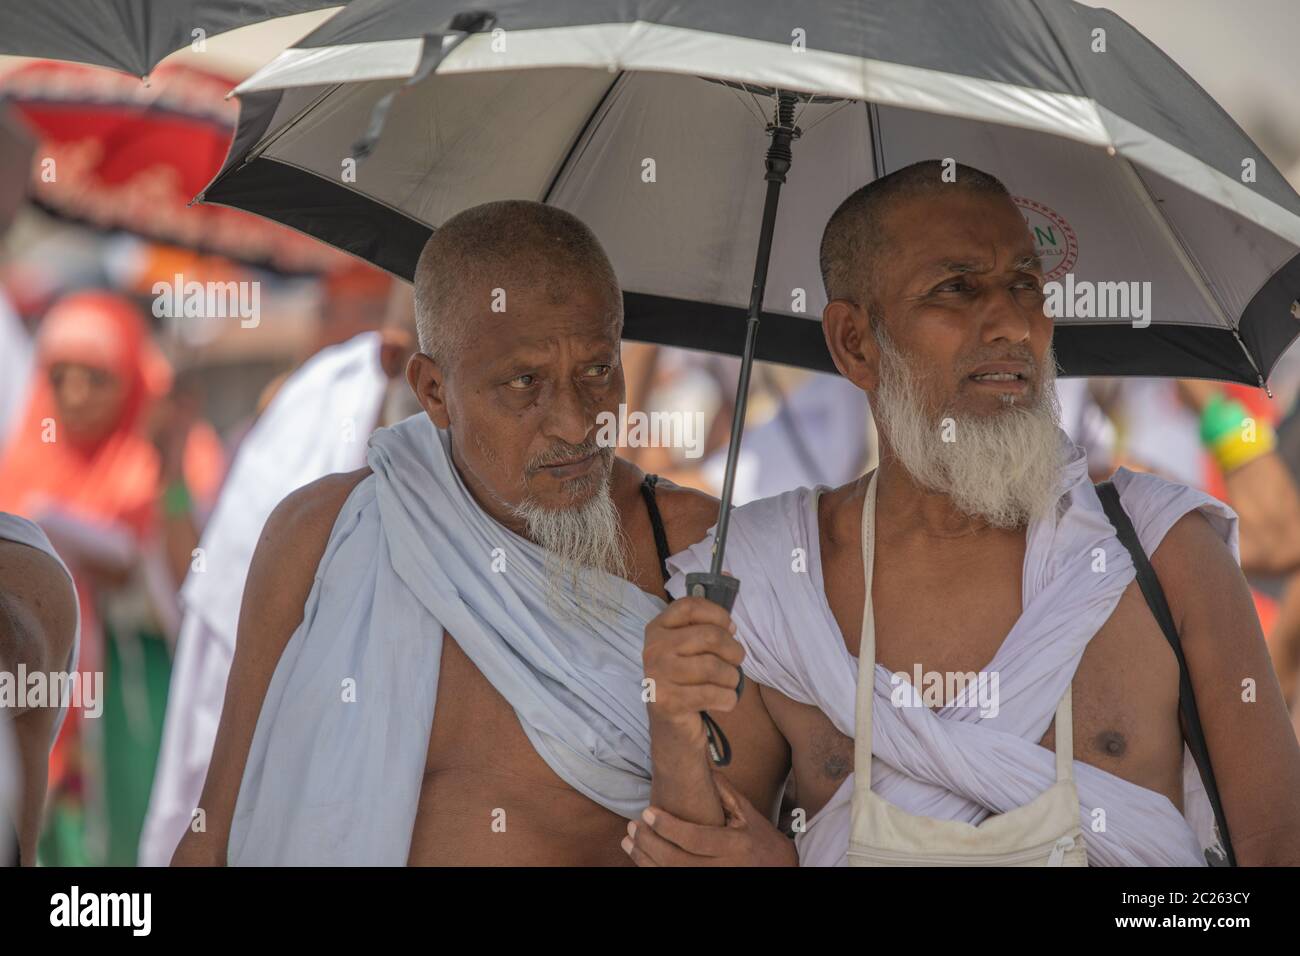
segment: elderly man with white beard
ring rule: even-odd
[[[1059,430],[1053,390],[1052,321],[1045,315],[1042,268],[1022,217],[1000,181],[966,166],[948,183],[938,160],[909,166],[857,190],[831,216],[821,243],[825,337],[839,371],[867,393],[880,436],[880,467],[841,488],[800,489],[738,508],[732,518],[725,568],[742,582],[732,615],[700,598],[679,599],[646,628],[645,667],[659,689],[652,715],[653,803],[621,843],[640,865],[755,863],[818,865],[1203,865],[1216,840],[1213,813],[1180,727],[1180,668],[1175,653],[1140,591],[1134,564],[1089,478],[1084,454]],[[1236,515],[1216,500],[1179,484],[1121,469],[1111,480],[1164,591],[1185,658],[1237,862],[1244,864],[1300,863],[1300,756],[1237,558]],[[743,726],[746,738],[725,772],[710,767],[689,686],[707,672],[715,684],[735,683],[737,668],[705,645],[730,653],[738,642],[751,683],[712,705],[724,732]],[[712,536],[671,559],[670,594],[684,594],[684,574],[708,569]],[[793,844],[770,824],[768,811],[789,774],[794,787]],[[929,694],[929,677],[947,689],[956,674],[998,693],[993,707],[969,683],[954,696]]]
[[[371,437],[367,469],[323,478],[290,495],[269,518],[249,571],[225,703],[197,820],[178,847],[173,864],[444,865],[627,865],[617,837],[649,800],[651,760],[641,655],[645,623],[664,607],[667,553],[701,537],[718,513],[716,501],[698,492],[658,485],[596,441],[598,418],[625,400],[620,351],[623,299],[613,271],[595,236],[573,215],[536,203],[504,200],[460,212],[434,233],[420,257],[414,282],[419,351],[406,372],[423,411]]]

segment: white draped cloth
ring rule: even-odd
[[[876,664],[872,779],[874,792],[911,814],[974,823],[1028,803],[1054,782],[1054,754],[1038,745],[1088,643],[1111,614],[1135,573],[1131,558],[1114,533],[1088,475],[1085,454],[1060,433],[1067,454],[1057,510],[1029,525],[1022,578],[1023,612],[985,670],[999,674],[997,716],[982,717],[980,707],[950,706],[939,709],[891,706],[891,671]],[[749,504],[733,512],[725,568],[742,582],[733,618],[747,654],[743,667],[748,676],[798,702],[818,707],[845,736],[854,737],[857,661],[849,653],[824,594],[815,492],[805,488]],[[1075,760],[1081,823],[1090,862],[1101,865],[1205,865],[1202,848],[1214,845],[1213,816],[1190,752],[1184,747],[1184,817],[1167,797],[1085,763]],[[1152,475],[1120,469],[1112,479],[1149,556],[1178,519],[1198,508],[1237,556],[1237,520],[1231,508],[1201,492]],[[801,865],[846,865],[854,775],[849,775],[796,839]],[[704,540],[670,559],[670,594],[684,594],[684,574],[709,567],[713,532]],[[1097,548],[1105,551],[1105,574],[1093,571]]]
[[[35,365],[35,349],[30,337],[4,290],[0,287],[0,452],[4,449],[13,430],[20,422],[29,393],[29,382]]]
[[[282,654],[262,707],[234,814],[228,856],[232,865],[403,865],[407,862],[436,701],[444,629],[515,711],[534,749],[563,780],[595,802],[630,819],[647,806],[650,789],[649,729],[642,693],[644,627],[666,604],[625,580],[607,580],[619,606],[599,618],[588,613],[562,582],[550,596],[542,549],[493,520],[472,498],[450,460],[450,437],[421,414],[374,433],[368,461],[374,473],[359,484],[342,507],[318,569],[302,621]]]
[[[238,618],[248,569],[265,521],[278,503],[295,489],[331,473],[354,471],[365,464],[367,438],[377,422],[387,382],[379,361],[380,334],[368,331],[316,354],[289,377],[240,445],[212,515],[202,534],[203,570],[189,573],[181,593],[184,614],[177,643],[160,753],[139,848],[139,865],[166,866],[198,806],[211,755],[234,651]]]

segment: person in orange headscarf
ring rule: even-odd
[[[53,305],[41,325],[36,342],[36,364],[27,406],[0,457],[0,509],[37,521],[72,570],[81,608],[82,634],[79,670],[88,676],[104,670],[104,645],[96,601],[102,590],[124,584],[140,560],[141,549],[155,531],[161,457],[146,432],[151,405],[169,390],[171,373],[138,309],[126,298],[99,291],[70,294]],[[81,793],[80,714],[73,708],[64,724],[50,761],[50,799],[75,798]]]
[[[36,341],[36,373],[26,410],[0,457],[0,508],[52,526],[46,530],[79,577],[99,575],[116,582],[130,569],[129,539],[142,540],[153,531],[160,458],[146,431],[151,404],[166,394],[171,382],[170,368],[154,344],[139,310],[126,298],[99,291],[74,293],[58,301],[44,318]],[[87,605],[94,587],[83,589],[82,605]]]

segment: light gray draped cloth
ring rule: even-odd
[[[421,413],[373,435],[367,460],[374,473],[355,487],[336,520],[299,625],[284,650],[262,706],[234,813],[228,856],[231,865],[403,865],[407,861],[437,694],[444,629],[514,709],[534,748],[561,778],[590,799],[630,819],[650,800],[649,722],[642,698],[644,627],[666,604],[624,580],[611,581],[620,605],[599,619],[584,610],[564,584],[548,604],[543,550],[491,519],[471,497],[450,461],[450,438]]]

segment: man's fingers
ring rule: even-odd
[[[695,638],[678,648],[679,655],[686,656],[701,653],[713,654],[736,666],[742,663],[746,655],[745,649],[730,632],[724,632],[716,628],[708,628],[697,637],[703,645],[696,649]]]
[[[657,833],[641,818],[629,824],[629,836],[625,839],[624,849],[638,866],[657,866],[666,867],[697,866],[710,865],[711,861],[688,852]]]
[[[734,818],[743,823],[747,822],[756,811],[753,806],[740,791],[736,789],[723,773],[715,770],[713,776],[714,782],[720,797],[724,810],[729,818]]]
[[[653,831],[656,835],[681,851],[700,860],[693,865],[707,865],[706,861],[727,856],[734,850],[735,832],[722,827],[703,826],[684,821],[656,807],[647,810],[653,822],[647,821],[645,812],[638,823],[638,831],[644,829]]]
[[[667,704],[675,712],[706,711],[731,712],[739,699],[734,686],[727,687],[712,684],[664,686],[660,683],[655,700],[650,705]]]
[[[659,867],[660,865],[647,853],[643,847],[638,846],[631,836],[624,836],[621,846],[637,867]]]
[[[745,654],[744,648],[727,630],[711,624],[693,624],[674,629],[671,633],[671,640],[664,639],[657,642],[660,646],[657,653],[670,653],[677,656],[691,656],[705,653],[714,654],[733,664],[738,665],[744,660]]]
[[[701,597],[684,597],[673,602],[650,623],[665,627],[676,628],[691,624],[710,624],[729,632],[732,626],[731,618],[726,609],[713,602]]]
[[[666,662],[664,670],[666,677],[673,683],[681,686],[707,684],[713,684],[734,689],[739,684],[740,672],[738,667],[713,654],[702,654],[686,657],[677,657]]]

